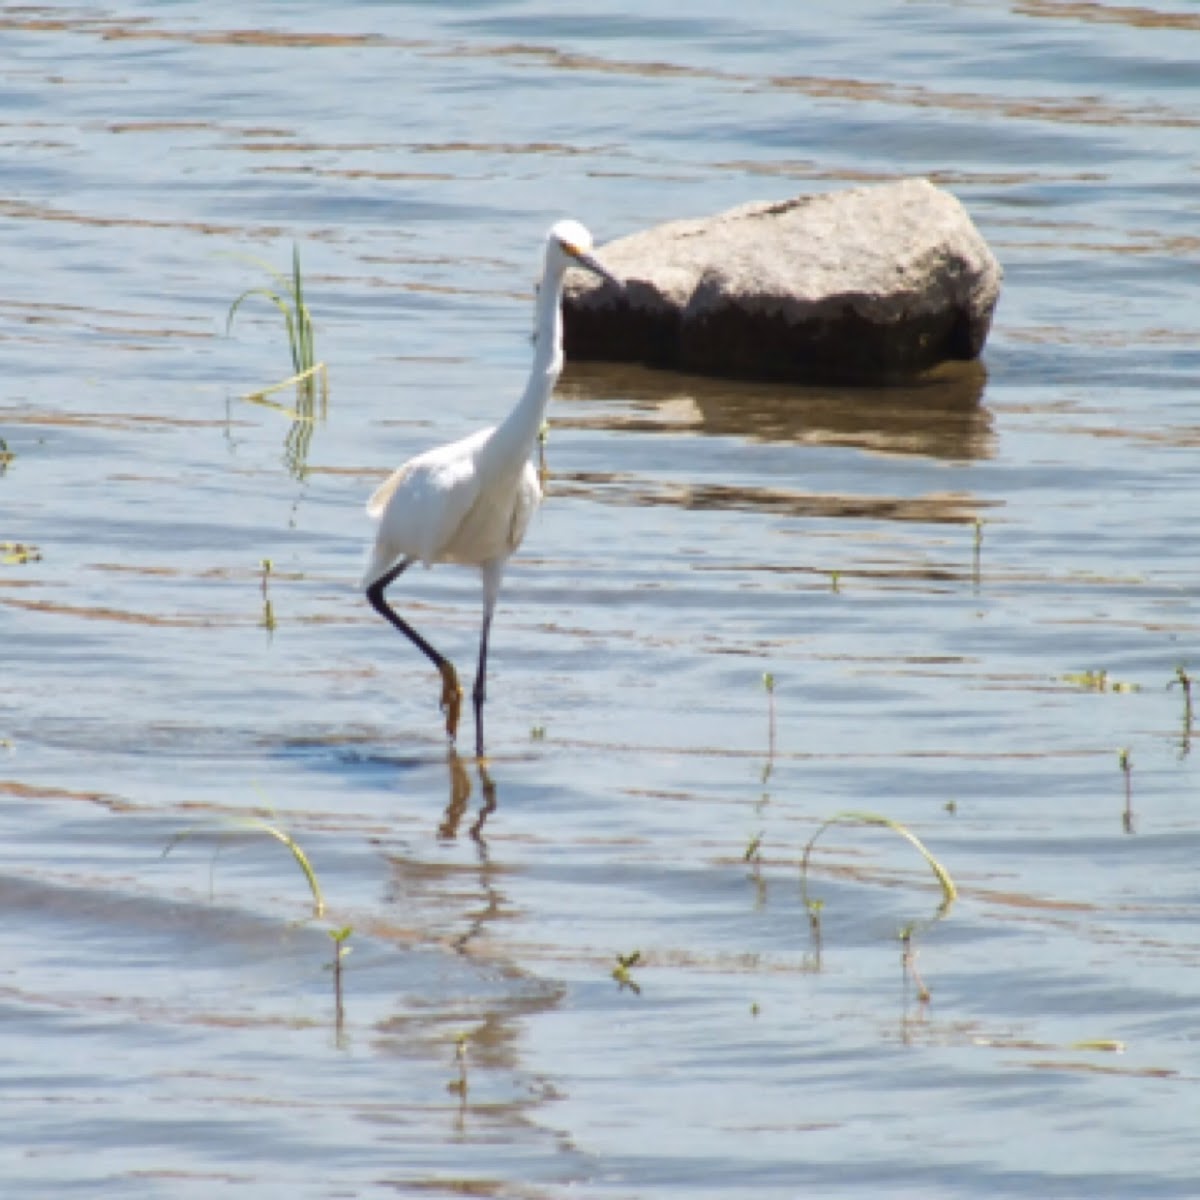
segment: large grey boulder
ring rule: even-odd
[[[883,382],[909,378],[944,361],[976,359],[983,348],[1000,290],[1001,268],[958,200],[922,178],[799,198],[773,203],[751,203],[709,218],[671,222],[615,241],[598,249],[605,264],[627,282],[623,291],[578,270],[569,273],[564,301],[564,333],[567,358],[631,361],[707,374],[812,382]]]

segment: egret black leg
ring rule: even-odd
[[[475,682],[472,695],[476,722],[476,753],[481,759],[484,755],[483,712],[486,695],[486,677],[488,646],[492,612],[485,611],[481,635],[479,659]]]
[[[384,594],[385,590],[411,564],[406,559],[368,586],[366,593],[368,600],[373,608],[418,647],[439,671],[443,682],[441,707],[446,716],[446,727],[449,737],[453,740],[456,736],[461,706],[462,692],[455,669],[452,664],[395,612],[387,602]]]

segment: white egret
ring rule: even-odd
[[[404,463],[372,495],[366,511],[380,522],[370,561],[362,581],[370,605],[421,650],[439,671],[442,681],[441,705],[450,739],[455,739],[463,695],[454,666],[397,614],[384,597],[385,590],[416,560],[428,567],[441,562],[475,566],[482,572],[483,616],[477,673],[472,695],[475,714],[477,756],[484,754],[483,719],[489,634],[504,568],[519,545],[543,494],[530,459],[552,390],[563,366],[561,302],[565,273],[571,266],[582,266],[621,287],[621,283],[592,255],[592,235],[576,221],[564,220],[554,225],[547,236],[542,279],[537,296],[534,358],[528,384],[512,412],[498,425],[421,454]]]

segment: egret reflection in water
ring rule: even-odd
[[[473,790],[471,778],[466,766],[455,750],[451,747],[447,757],[450,793],[446,809],[436,835],[442,840],[451,841],[457,838],[460,825],[467,811]],[[480,758],[475,760],[483,799],[483,803],[475,820],[468,830],[469,835],[479,846],[481,854],[486,854],[486,842],[482,834],[483,826],[498,806],[496,785],[489,771],[486,760]]]

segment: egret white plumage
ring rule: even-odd
[[[554,225],[547,236],[542,279],[537,296],[534,359],[526,389],[509,415],[498,425],[421,454],[404,463],[373,493],[366,510],[379,521],[373,552],[362,582],[370,605],[423,652],[439,671],[442,681],[441,705],[450,739],[456,738],[463,694],[454,665],[398,615],[385,599],[385,590],[416,560],[428,567],[440,562],[475,566],[482,572],[483,616],[477,673],[472,695],[476,722],[476,753],[484,754],[483,723],[489,634],[502,576],[508,559],[519,546],[543,494],[530,459],[551,393],[563,366],[561,301],[566,271],[573,266],[583,267],[620,286],[619,282],[592,253],[592,236],[578,221],[564,220]]]

